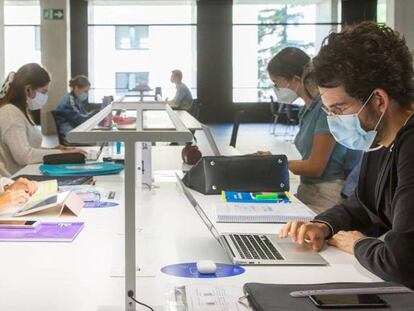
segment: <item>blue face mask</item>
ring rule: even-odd
[[[370,149],[378,133],[377,129],[384,115],[385,115],[385,110],[382,114],[374,129],[369,131],[365,131],[361,126],[359,115],[360,113],[365,107],[371,98],[373,94],[372,92],[371,94],[359,111],[358,113],[346,115],[331,115],[327,117],[329,128],[331,133],[334,137],[337,142],[349,149],[356,150],[369,151],[373,151],[382,148],[382,145],[376,148]]]
[[[77,96],[78,100],[82,102],[86,100],[88,97],[88,93],[84,92],[83,92]]]

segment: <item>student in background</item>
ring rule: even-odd
[[[355,256],[361,265],[384,280],[399,283],[414,289],[414,215],[413,211],[414,197],[414,118],[413,114],[414,96],[414,76],[413,57],[403,37],[389,27],[370,22],[364,22],[353,27],[344,28],[340,33],[331,33],[324,41],[319,53],[313,60],[316,80],[328,113],[330,128],[336,140],[350,148],[365,151],[361,167],[360,179],[355,193],[344,202],[320,214],[311,222],[291,222],[284,226],[280,234],[281,238],[286,238],[290,234],[292,240],[301,244],[310,243],[315,251],[320,251],[326,239],[328,244]]]
[[[34,63],[23,65],[16,73],[13,72],[9,74],[4,83],[0,92],[0,175],[9,177],[28,164],[39,163],[43,161],[43,156],[51,154],[66,152],[79,152],[79,149],[58,146],[52,149],[42,148],[42,136],[39,130],[35,125],[28,111],[41,109],[47,103],[50,77],[47,71],[39,65]]]
[[[281,51],[272,58],[268,65],[268,73],[274,84],[274,89],[278,103],[291,104],[300,96],[306,104],[299,114],[299,131],[295,139],[295,146],[302,156],[302,160],[289,160],[289,170],[293,173],[300,176],[301,180],[297,194],[299,199],[317,213],[321,212],[341,202],[342,198],[341,193],[345,179],[345,160],[347,149],[336,142],[329,130],[326,113],[322,109],[322,102],[317,88],[314,82],[312,69],[309,65],[310,57],[299,48],[289,47]]]
[[[172,73],[170,81],[176,85],[176,92],[175,96],[172,100],[168,101],[169,100],[166,101],[172,108],[181,110],[185,110],[189,111],[191,108],[193,99],[191,93],[189,89],[182,81],[183,75],[181,71],[179,70],[173,70]]]
[[[70,91],[69,93],[65,94],[59,103],[56,110],[58,111],[56,118],[59,133],[65,135],[70,131],[87,120],[96,113],[96,111],[88,112],[85,108],[88,102],[88,94],[91,85],[87,77],[82,75],[78,75],[71,79],[69,83]]]

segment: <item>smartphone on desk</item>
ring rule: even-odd
[[[40,223],[39,221],[31,220],[0,220],[0,229],[30,229],[34,228]]]
[[[389,307],[389,305],[377,295],[373,294],[329,294],[325,295],[313,295],[309,296],[310,300],[319,308],[382,308]]]

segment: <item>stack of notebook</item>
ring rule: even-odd
[[[60,222],[56,223],[48,222],[44,222],[33,228],[0,228],[0,241],[10,241],[29,242],[33,241],[62,242],[72,242],[83,228],[85,223],[81,222]]]
[[[222,196],[224,202],[217,205],[216,211],[217,217],[217,222],[232,223],[283,223],[291,221],[308,221],[313,219],[314,213],[301,202],[288,192],[280,193],[259,193],[237,192],[223,191]]]

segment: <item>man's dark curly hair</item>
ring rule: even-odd
[[[406,108],[414,99],[414,79],[413,59],[404,38],[390,28],[384,25],[378,25],[372,22],[363,22],[358,25],[346,28],[339,33],[332,33],[325,38],[319,53],[313,60],[315,79],[318,86],[330,88],[342,85],[349,95],[360,100],[366,100],[372,91],[376,88],[384,89],[389,96]]]

